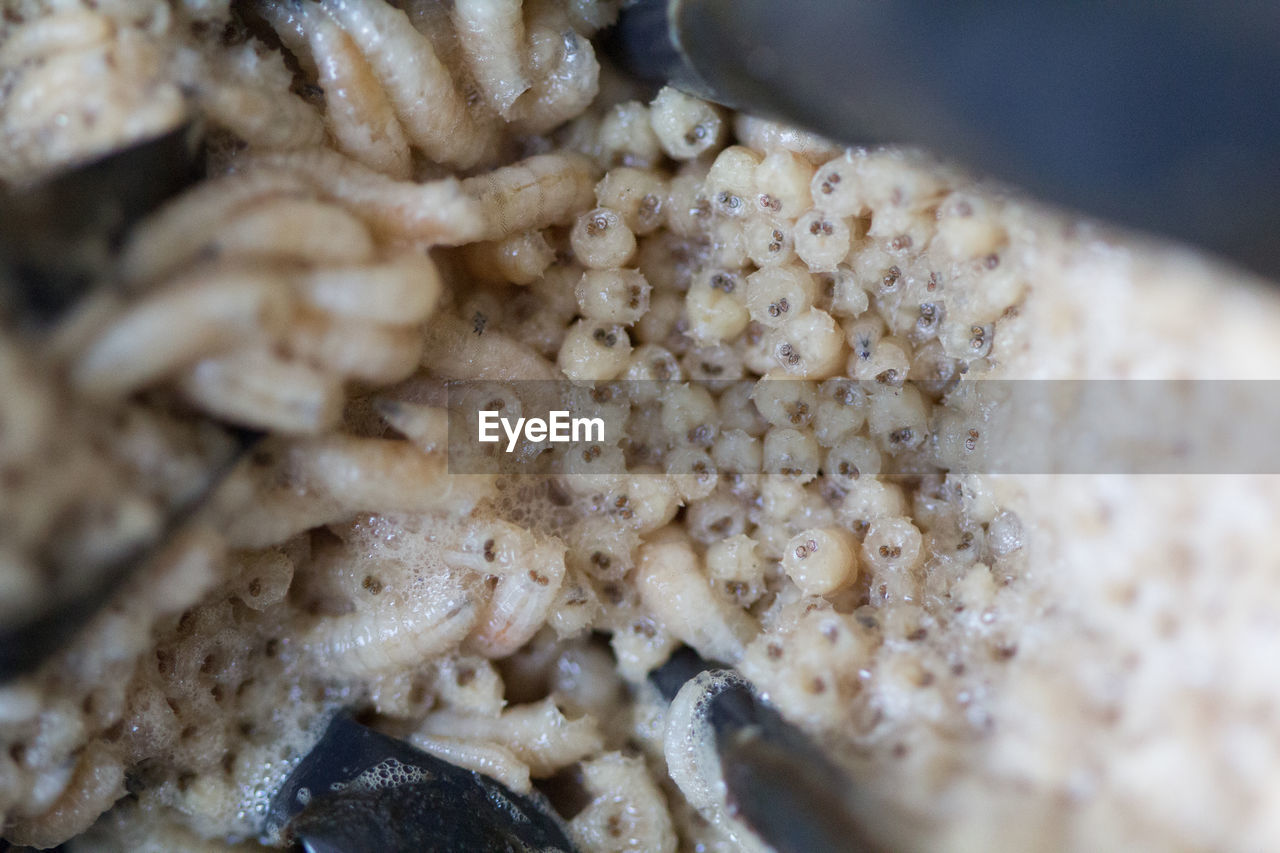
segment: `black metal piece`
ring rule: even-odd
[[[106,273],[128,227],[163,202],[203,177],[202,139],[197,124],[188,123],[164,134],[135,144],[26,187],[18,187],[0,196],[0,306],[22,322],[37,326],[48,325],[76,302],[92,282]]]
[[[597,49],[625,70],[634,80],[652,84],[654,93],[660,85],[672,83],[687,91],[692,90],[691,81],[681,79],[690,68],[673,41],[666,0],[638,0],[624,6],[615,24],[599,34]]]
[[[454,851],[571,852],[575,850],[551,809],[538,795],[523,796],[487,777],[434,758],[401,741],[369,729],[344,714],[334,718],[317,744],[295,769],[272,800],[264,833],[272,838],[281,833],[300,842],[309,853],[450,853]]]
[[[649,679],[668,702],[673,700],[684,684],[702,672],[713,669],[728,669],[726,665],[707,661],[691,648],[683,645],[676,649],[663,665],[649,674]]]
[[[714,732],[730,811],[779,853],[872,853],[880,849],[853,813],[854,782],[830,760],[822,748],[784,718],[745,682],[735,681],[717,688],[706,705],[707,718]],[[723,668],[703,660],[691,649],[681,646],[664,665],[650,674],[650,680],[669,701],[686,682],[704,671]]]
[[[1280,275],[1280,52],[1280,5],[1264,0],[1138,0],[1032,3],[1015,0],[976,0],[948,3],[920,0],[643,0],[623,12],[619,34],[634,41],[621,58],[647,53],[662,59],[637,66],[648,76],[665,63],[666,77],[733,107],[789,120],[854,145],[887,142],[920,144],[1022,186],[1039,196],[1113,221],[1195,243],[1266,275]],[[671,24],[666,45],[655,22],[666,16]]]
[[[849,800],[855,785],[827,756],[822,749],[755,694],[746,684],[735,684],[718,693],[709,703],[709,719],[714,729],[730,810],[780,853],[869,853],[879,849],[854,814]]]

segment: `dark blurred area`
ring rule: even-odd
[[[1013,0],[943,3],[915,0],[642,0],[624,11],[615,42],[626,66],[648,79],[664,79],[738,109],[792,121],[849,144],[913,143],[1017,185],[1042,198],[1114,222],[1198,245],[1265,276],[1280,278],[1280,25],[1280,4],[1258,0],[1139,0],[1029,3]]]

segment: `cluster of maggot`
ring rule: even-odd
[[[175,546],[47,668],[0,693],[0,808],[13,841],[52,845],[80,832],[83,849],[197,849],[201,839],[252,839],[274,791],[336,708],[365,707],[424,750],[496,777],[518,792],[576,766],[587,805],[568,824],[583,851],[727,845],[720,828],[699,820],[663,769],[663,712],[642,684],[680,643],[740,669],[793,721],[836,742],[900,755],[906,721],[924,719],[966,738],[986,724],[978,687],[985,667],[1008,658],[1022,530],[977,478],[946,476],[947,456],[980,438],[970,421],[952,419],[960,441],[928,441],[930,418],[965,374],[978,375],[998,356],[999,320],[1021,300],[1027,275],[996,199],[912,151],[847,149],[771,122],[735,116],[675,90],[588,107],[599,71],[586,37],[610,14],[591,3],[509,2],[406,3],[407,14],[375,0],[327,0],[312,7],[259,4],[264,18],[323,94],[290,95],[280,56],[242,33],[227,46],[201,42],[200,62],[277,69],[263,83],[202,73],[190,88],[213,123],[237,139],[230,173],[210,179],[135,229],[122,252],[123,292],[91,299],[58,332],[54,358],[75,394],[110,405],[160,392],[210,415],[271,433],[210,504],[207,531]],[[609,400],[627,438],[565,460],[561,476],[540,482],[448,473],[441,379],[567,379],[578,381],[638,380],[639,396]],[[20,85],[43,92],[65,55],[108,55],[170,25],[133,9],[129,24],[34,15],[4,55]],[[460,180],[439,173],[478,164],[495,167]],[[36,134],[9,111],[7,134]],[[525,155],[518,163],[504,153],[521,133]],[[644,473],[617,475],[619,459]]]
[[[498,256],[541,273],[487,278],[494,286],[457,301],[455,322],[504,355],[521,343],[534,369],[495,369],[491,376],[534,378],[560,374],[604,388],[608,421],[628,424],[618,444],[565,451],[559,492],[589,512],[594,559],[582,560],[575,537],[568,537],[569,557],[593,582],[605,612],[633,589],[656,624],[604,619],[621,673],[632,681],[662,661],[677,641],[739,666],[795,719],[844,737],[884,743],[911,706],[937,723],[956,718],[978,728],[990,723],[963,684],[968,661],[1007,660],[1017,651],[1004,619],[1011,608],[1001,591],[1017,577],[1023,535],[1017,518],[995,504],[981,480],[941,474],[981,443],[981,424],[951,392],[965,376],[981,376],[991,368],[999,321],[1016,312],[1028,279],[996,198],[916,151],[846,149],[771,122],[727,115],[697,99],[667,88],[648,106],[630,101],[578,120],[564,139],[607,167],[590,210],[579,213],[566,236],[572,259],[526,253],[527,237],[503,245]],[[613,546],[605,525],[642,534],[638,548]],[[949,648],[941,636],[966,635]],[[613,477],[622,467],[645,475]]]

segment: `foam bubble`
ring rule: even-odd
[[[431,780],[434,776],[424,769],[405,764],[394,758],[388,758],[363,772],[349,784],[352,789],[362,791],[377,791]]]

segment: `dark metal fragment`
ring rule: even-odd
[[[521,796],[492,779],[433,757],[399,740],[372,730],[340,714],[277,793],[270,808],[264,834],[297,839],[309,853],[366,853],[473,851],[502,851],[512,853],[574,850],[560,823],[539,795]]]
[[[7,312],[28,325],[43,326],[52,323],[84,295],[89,287],[109,273],[114,255],[128,228],[163,202],[202,178],[203,160],[199,127],[190,122],[162,135],[148,139],[27,186],[0,193],[0,316]]]
[[[730,813],[750,827],[765,842],[780,853],[872,853],[881,850],[854,814],[852,799],[856,793],[855,782],[829,758],[823,749],[756,694],[749,684],[737,678],[718,687],[705,704],[707,718],[715,735]],[[680,647],[664,665],[650,674],[650,680],[668,700],[673,699],[686,682],[704,671],[725,668],[705,661],[688,647]]]

